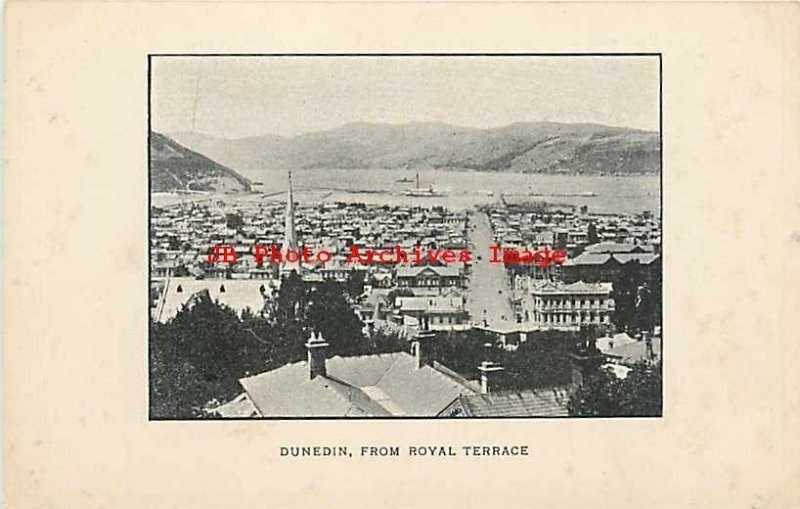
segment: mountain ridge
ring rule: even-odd
[[[660,140],[657,132],[591,123],[546,122],[517,122],[504,126],[489,128],[464,127],[438,122],[416,122],[397,124],[362,122],[353,122],[334,128],[286,137],[269,134],[235,139],[226,139],[200,133],[175,133],[171,135],[175,140],[232,168],[246,173],[266,169],[313,169],[317,168],[366,169],[371,168],[394,169],[425,169],[502,171],[532,173],[598,173],[651,174],[660,172]]]
[[[223,165],[198,152],[187,148],[169,137],[157,132],[151,131],[149,136],[150,156],[150,184],[151,192],[188,191],[206,191],[245,192],[251,190],[251,181],[230,168]]]

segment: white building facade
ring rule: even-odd
[[[590,283],[578,282],[570,284],[564,284],[551,281],[544,281],[532,284],[529,292],[521,303],[525,322],[532,322],[537,325],[550,328],[573,328],[585,325],[608,325],[615,308],[614,301],[611,295],[613,288],[612,283]]]

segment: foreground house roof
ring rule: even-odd
[[[485,394],[461,395],[446,408],[440,416],[464,417],[567,417],[568,391],[564,388],[552,388],[550,389],[543,389],[519,391],[504,391]]]
[[[309,364],[305,361],[288,364],[274,370],[239,380],[261,417],[336,417],[435,416],[458,396],[477,394],[478,387],[435,363],[417,368],[415,357],[405,352],[398,353],[329,358],[326,362],[327,374],[309,378]]]

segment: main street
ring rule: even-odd
[[[467,301],[467,309],[473,322],[495,326],[514,323],[515,319],[510,300],[511,292],[508,287],[504,265],[500,263],[490,263],[491,255],[490,246],[494,244],[490,222],[486,214],[481,211],[473,211],[471,216],[469,237],[473,252],[473,259],[472,272],[469,279],[469,295]]]

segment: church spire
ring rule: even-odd
[[[285,229],[284,250],[290,249],[295,250],[298,248],[295,225],[295,219],[294,202],[293,195],[291,170],[288,173],[288,185],[287,200],[285,220]]]

